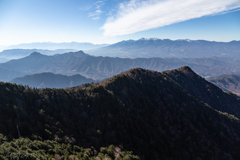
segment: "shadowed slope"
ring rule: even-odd
[[[191,70],[192,69],[187,66],[185,66],[178,69],[163,72],[163,75],[164,74],[172,79],[188,92],[190,94],[197,98],[197,99],[206,103],[215,109],[216,109],[223,112],[227,112],[236,116],[240,119],[240,97],[234,96],[234,95],[229,93],[229,94],[225,93],[219,88],[198,75]]]

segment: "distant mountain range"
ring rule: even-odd
[[[45,42],[37,42],[33,43],[26,43],[15,45],[8,46],[9,49],[36,49],[53,50],[64,49],[81,50],[86,50],[99,48],[108,46],[108,44],[94,44],[86,42],[65,42],[61,43]]]
[[[159,39],[153,38],[147,39],[143,38],[138,40],[131,40],[123,41],[101,48],[93,50],[88,51],[89,54],[97,56],[122,57],[120,58],[150,58],[154,57],[169,58],[175,57],[176,58],[195,58],[224,57],[228,56],[229,57],[240,58],[240,41],[222,42],[209,41],[201,40],[181,40]]]
[[[85,83],[96,82],[92,79],[90,79],[80,75],[67,76],[58,74],[48,73],[41,73],[37,74],[29,75],[22,77],[16,78],[10,81],[10,83],[14,83],[24,85],[28,85],[29,87],[42,88],[63,88],[76,86],[81,85]]]
[[[236,59],[223,57],[203,58],[139,58],[135,59],[123,58],[101,57],[97,57],[88,55],[81,51],[77,52],[71,52],[63,54],[59,54],[51,56],[43,55],[39,53],[35,52],[28,56],[20,59],[8,61],[8,62],[0,64],[0,81],[9,81],[17,77],[20,77],[37,73],[50,72],[56,74],[68,75],[69,76],[77,74],[96,80],[101,80],[120,73],[133,68],[139,67],[152,70],[159,71],[174,69],[186,65],[190,66],[196,72],[200,75],[204,77],[209,76],[218,76],[224,74],[240,74],[240,60]]]
[[[223,76],[211,77],[207,78],[207,80],[219,87],[225,91],[230,91],[235,93],[240,94],[240,75],[221,75]]]
[[[17,59],[25,57],[29,55],[34,52],[39,52],[44,55],[49,55],[60,54],[68,52],[74,51],[76,50],[70,49],[64,49],[50,50],[34,49],[8,49],[10,50],[5,50],[1,52],[0,53],[0,63],[3,63],[13,59]]]
[[[163,39],[151,38],[149,39],[144,38],[137,40],[132,40],[122,41],[111,45],[105,44],[80,43],[76,42],[66,43],[57,43],[47,42],[39,43],[41,42],[33,43],[21,44],[17,45],[9,46],[7,51],[3,51],[0,55],[0,63],[13,59],[21,58],[28,55],[33,52],[39,52],[46,55],[52,55],[58,53],[65,53],[71,51],[82,50],[93,56],[103,56],[125,58],[152,58],[156,57],[165,58],[202,58],[223,57],[240,58],[240,41],[222,42],[209,41],[201,40],[177,40]],[[23,49],[21,50],[13,50],[15,49]]]
[[[41,154],[41,159],[49,159],[53,157],[60,159],[76,157],[80,159],[112,159],[124,159],[139,160],[131,154],[138,155],[142,160],[183,159],[192,160],[219,159],[240,160],[240,97],[230,93],[225,93],[219,88],[193,72],[187,65],[174,70],[159,72],[138,68],[132,69],[98,83],[81,85],[81,86],[64,89],[33,89],[26,86],[0,82],[0,131],[0,157],[6,160],[10,152],[12,156],[18,154],[26,155],[32,159]],[[126,151],[127,157],[120,151]],[[33,56],[42,56],[36,54]]]

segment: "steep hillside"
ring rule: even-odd
[[[229,94],[222,92],[220,88],[217,87],[203,78],[199,76],[195,73],[189,67],[185,66],[175,70],[172,70],[163,72],[163,75],[164,74],[172,79],[182,87],[189,93],[194,96],[199,100],[204,102],[211,106],[211,107],[220,111],[229,113],[234,115],[239,118],[240,118],[240,106],[239,108],[240,102],[240,97],[234,96],[233,94],[229,93]]]
[[[42,88],[63,88],[77,86],[86,83],[94,82],[94,80],[93,79],[89,79],[83,76],[79,75],[67,76],[58,74],[48,73],[40,73],[38,74],[29,75],[22,77],[16,78],[10,81],[10,83],[14,83],[24,85],[28,85],[29,87]]]
[[[221,57],[232,57],[239,58],[240,48],[240,41],[224,42],[220,42],[200,40],[177,40],[163,39],[151,38],[149,39],[144,38],[137,40],[132,40],[122,41],[99,49],[87,51],[91,54],[99,56],[101,55],[104,56],[116,57],[127,58],[150,58],[155,57],[168,58],[172,57],[179,58],[198,58]]]
[[[223,75],[221,76],[215,77],[211,77],[207,78],[207,80],[214,84],[225,91],[230,91],[235,93],[240,94],[240,75]]]
[[[140,159],[240,159],[240,145],[240,122],[238,118],[240,106],[238,97],[229,94],[228,101],[237,106],[232,107],[226,106],[228,113],[225,110],[224,106],[217,108],[214,101],[221,94],[227,95],[222,90],[212,87],[211,84],[197,75],[188,67],[184,67],[177,70],[160,73],[155,71],[146,70],[138,68],[127,71],[98,83],[84,85],[67,89],[33,89],[8,83],[0,83],[0,131],[11,140],[18,137],[19,133],[23,137],[39,137],[45,140],[53,140],[57,138],[61,138],[67,143],[73,142],[75,144],[82,147],[89,147],[93,146],[98,152],[100,147],[112,144],[128,150],[132,150],[134,154],[140,155]],[[210,85],[209,89],[215,93],[211,95],[213,99],[204,99],[204,97],[202,102],[199,97],[206,93],[205,89],[199,91],[197,94],[192,92],[189,88],[191,84],[195,84],[193,88],[197,86],[205,88],[205,83]],[[190,84],[184,86],[183,81]],[[54,149],[51,154],[57,154]],[[209,100],[208,106],[204,101]],[[226,103],[224,98],[221,102]],[[231,115],[234,111],[238,113]]]

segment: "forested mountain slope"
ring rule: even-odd
[[[227,106],[216,107],[214,102],[210,102],[211,99],[199,98],[204,94],[210,94],[204,89],[195,94],[189,87],[194,83],[193,89],[197,86],[205,85],[205,81],[197,75],[188,67],[183,67],[177,70],[160,73],[155,71],[146,70],[138,68],[127,71],[98,83],[84,85],[67,89],[32,89],[27,87],[6,83],[0,83],[0,132],[8,137],[10,141],[14,138],[18,138],[19,134],[23,137],[29,137],[36,140],[35,136],[43,140],[47,140],[56,141],[56,138],[61,138],[66,142],[74,144],[83,147],[89,147],[93,146],[98,152],[100,147],[112,144],[131,151],[142,159],[240,159],[240,135],[239,112],[239,97],[232,95],[228,95],[230,99],[235,106],[231,107]],[[214,91],[211,98],[219,99],[216,96],[223,95],[227,95],[220,90],[212,87],[210,83],[206,83],[210,85],[210,91]],[[226,111],[232,113],[237,112],[233,115],[226,113],[222,113]],[[190,84],[184,85],[183,80]],[[56,154],[56,151],[52,151],[51,155]]]
[[[220,111],[229,113],[234,115],[239,118],[240,118],[240,97],[235,96],[234,94],[228,93],[229,94],[222,92],[222,90],[221,89],[209,82],[192,71],[191,68],[187,67],[182,67],[180,68],[175,70],[165,71],[163,73],[172,79],[176,82],[182,87],[190,94],[194,96],[199,100],[204,102],[211,106],[211,107]]]

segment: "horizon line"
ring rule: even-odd
[[[147,38],[141,37],[143,38],[135,39],[131,39],[123,40],[113,43],[100,43],[84,42],[79,42],[75,41],[67,42],[68,41],[62,42],[56,42],[50,41],[34,42],[25,42],[16,44],[2,45],[0,43],[0,47],[9,47],[17,45],[29,44],[38,43],[53,43],[57,44],[66,43],[83,43],[81,44],[87,43],[95,45],[109,45],[117,43],[124,41],[128,41],[132,40],[135,41],[144,40],[142,39],[147,40],[166,40],[177,41],[182,40],[189,41],[187,40],[192,41],[201,41],[218,42],[224,42],[226,43],[236,41],[240,41],[240,39],[238,40],[222,41],[213,40],[201,39],[191,39],[187,38],[183,39],[178,39],[162,38],[154,38],[156,37],[151,38]]]

